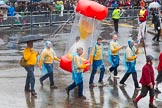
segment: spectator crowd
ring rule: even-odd
[[[70,13],[74,12],[77,2],[77,0],[56,0],[50,1],[52,0],[47,1],[43,1],[43,0],[39,2],[34,2],[34,0],[32,0],[32,2],[29,1],[31,0],[19,0],[15,1],[15,0],[12,2],[7,2],[3,4],[6,6],[0,5],[0,22],[4,21],[2,20],[7,20],[7,17],[10,16],[18,16],[29,15],[31,11],[33,15],[34,14],[46,14],[50,12],[56,14],[60,14],[60,16],[63,16],[63,13],[71,12]],[[161,2],[160,0],[93,0],[111,9],[114,9],[119,6],[119,7],[123,7],[129,9],[131,9],[133,7],[137,7],[143,6],[147,7],[148,6],[150,2],[157,1],[158,3],[162,3]]]

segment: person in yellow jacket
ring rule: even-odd
[[[46,41],[44,50],[42,52],[41,57],[39,62],[39,66],[42,71],[43,66],[42,68],[43,65],[47,71],[47,73],[43,75],[40,79],[40,83],[43,87],[43,81],[47,78],[49,77],[50,83],[50,88],[52,88],[56,89],[57,87],[58,86],[54,85],[53,72],[53,64],[54,66],[53,62],[54,60],[59,61],[61,60],[58,58],[57,57],[55,54],[53,49],[52,48],[52,43],[50,41]]]
[[[83,74],[83,69],[87,67],[87,66],[91,64],[83,64],[83,60],[84,60],[81,56],[83,53],[83,49],[82,47],[78,47],[77,49],[77,53],[73,53],[72,56],[72,78],[74,82],[66,88],[65,89],[67,93],[68,96],[70,91],[70,90],[74,89],[77,85],[78,87],[78,97],[82,99],[86,99],[86,98],[83,94],[83,77],[82,72]]]
[[[96,86],[93,82],[94,78],[98,68],[100,68],[100,72],[101,70],[100,75],[98,82],[98,83],[103,85],[104,83],[103,84],[103,79],[105,71],[105,68],[103,60],[103,53],[102,38],[100,37],[98,37],[96,45],[92,48],[92,52],[90,57],[90,61],[92,65],[92,70],[89,82],[89,86],[91,87],[95,87]]]
[[[137,55],[138,53],[138,49],[135,48],[134,43],[132,40],[129,40],[128,43],[128,47],[126,48],[126,52],[124,56],[124,64],[126,68],[126,72],[122,79],[121,78],[120,84],[121,86],[125,86],[126,85],[125,82],[130,75],[131,73],[133,78],[134,84],[136,89],[140,89],[137,78],[137,73],[135,68]]]
[[[28,41],[27,43],[27,47],[24,49],[23,54],[24,59],[27,61],[27,67],[26,65],[25,69],[27,72],[26,82],[25,87],[25,91],[27,92],[31,92],[32,96],[36,96],[37,94],[35,91],[34,87],[35,85],[35,81],[34,70],[34,66],[37,62],[37,57],[39,54],[39,52],[35,52],[33,46],[33,41]]]
[[[118,7],[113,11],[112,16],[112,18],[114,22],[114,28],[116,33],[118,33],[118,24],[120,17],[121,11],[120,7]]]
[[[119,50],[123,48],[123,46],[120,46],[117,39],[118,39],[117,35],[114,34],[110,43],[108,50],[108,60],[111,65],[112,65],[109,69],[110,74],[113,70],[114,72],[114,78],[120,78],[116,75],[118,74],[117,69],[119,65]]]

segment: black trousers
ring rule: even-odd
[[[157,39],[155,40],[158,41],[159,41],[160,34],[160,30],[157,30],[158,33],[153,37],[153,40]]]
[[[139,86],[137,78],[137,73],[135,72],[132,73],[125,73],[124,77],[121,79],[120,83],[123,84],[124,84],[124,83],[130,75],[131,74],[132,74],[132,77],[134,82],[135,88],[138,88]]]
[[[118,25],[119,19],[113,19],[114,23],[114,28],[116,33],[118,33]]]
[[[146,86],[142,85],[142,87],[140,95],[141,97],[145,97],[149,91],[150,98],[151,97],[153,97],[155,93],[154,88],[151,89],[149,86]]]

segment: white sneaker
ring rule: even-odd
[[[118,85],[121,87],[125,87],[126,85],[124,82],[123,84],[121,83]]]
[[[98,82],[98,86],[104,86],[104,82]]]
[[[114,76],[114,78],[119,79],[121,78],[118,76]]]
[[[138,90],[142,90],[141,89],[140,87],[138,87],[134,89]]]
[[[113,73],[108,70],[108,72],[111,78],[112,77],[114,76]]]

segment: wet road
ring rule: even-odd
[[[0,54],[1,58],[0,63],[0,89],[0,108],[133,108],[132,98],[133,98],[141,92],[134,89],[132,77],[130,76],[126,82],[127,86],[123,88],[124,87],[119,87],[119,81],[121,80],[116,80],[109,77],[108,71],[105,72],[104,81],[106,85],[102,87],[99,86],[92,89],[88,87],[89,76],[90,78],[90,72],[84,73],[84,94],[87,98],[86,100],[82,100],[77,98],[77,89],[71,91],[68,97],[65,91],[65,87],[72,83],[71,74],[63,71],[58,68],[58,64],[56,63],[54,71],[54,77],[55,83],[58,87],[58,89],[49,89],[49,80],[45,80],[43,89],[40,85],[39,80],[41,73],[37,65],[35,68],[35,72],[36,80],[35,89],[38,94],[37,98],[32,97],[29,93],[24,93],[24,86],[25,82],[26,72],[23,68],[19,66],[18,62],[21,56],[21,50],[7,50],[1,48]],[[151,41],[152,35],[146,33],[146,46],[147,54],[151,54],[157,59],[160,51],[162,51],[162,43],[154,43]],[[132,38],[127,36],[132,32],[132,28],[127,26],[123,26],[119,28],[119,38],[120,44],[126,46],[127,44],[127,40]],[[143,53],[143,49],[140,47],[140,53],[137,59],[137,68],[138,80],[140,79],[141,73],[141,69],[145,62],[145,57]],[[57,47],[55,48],[56,52],[59,56],[63,55],[64,45],[62,45],[62,39],[67,37],[62,36],[62,37],[54,40]],[[110,36],[113,29],[112,26],[108,26],[105,24],[102,28],[102,35],[105,40],[111,40]],[[149,96],[147,96],[139,102],[139,108],[148,108],[149,100]],[[125,71],[122,65],[122,61],[124,49],[121,52],[121,62],[119,68],[119,74],[120,78],[123,76]],[[39,42],[35,44],[36,50],[40,50],[44,42]],[[158,108],[162,108],[162,102],[156,100],[155,103],[158,107]],[[95,77],[95,83],[97,83],[99,76],[98,72]],[[154,62],[154,68],[156,68],[158,64],[157,60]],[[162,93],[156,96],[162,100]],[[110,67],[109,66],[105,58],[106,67]],[[162,92],[162,84],[158,87]],[[157,75],[157,71],[155,69],[155,76]],[[22,49],[26,45],[21,45]],[[105,49],[106,51],[106,44]]]

